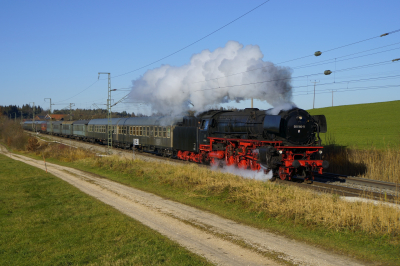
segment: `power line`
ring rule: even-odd
[[[400,29],[387,33],[383,34],[379,36],[372,37],[364,40],[355,42],[350,44],[345,45],[321,52],[321,54],[345,47],[349,46],[363,42],[374,39],[380,37],[386,36],[390,34],[395,33],[400,31]],[[214,78],[195,82],[193,84],[197,83],[208,82],[206,81],[216,80],[245,73],[261,69],[268,67],[269,66],[265,66],[263,67],[255,68],[253,69],[241,72],[233,73],[234,74],[225,75],[221,77]],[[315,56],[315,54],[310,54],[312,55],[308,55],[301,57],[285,61],[275,64],[276,65],[281,65],[281,64],[306,58]]]
[[[238,84],[221,87],[204,89],[196,90],[192,92],[206,91],[225,88],[229,88],[243,86],[259,84],[263,84],[263,83],[279,81],[286,80],[291,80],[297,78],[301,78],[313,76],[322,75],[325,73],[315,73],[313,74],[303,75],[301,76],[284,78],[278,79],[268,80],[256,82]],[[363,65],[349,68],[335,71],[336,72],[340,72],[358,69],[370,67],[374,66],[378,66],[393,63],[390,61],[387,60],[376,63]]]
[[[265,4],[271,0],[268,0],[259,5],[242,15],[226,24],[210,33],[205,36],[178,50],[162,58],[152,62],[144,66],[138,68],[134,70],[115,76],[111,77],[114,78],[119,77],[139,70],[161,61],[174,55],[182,51],[195,44],[208,37],[228,26],[233,23],[252,12]],[[94,85],[95,83],[99,81],[99,79],[97,79],[94,83],[89,86],[77,94],[67,99],[58,102],[63,102],[71,99],[82,93]]]
[[[242,15],[226,24],[210,33],[203,37],[180,49],[162,58],[152,62],[144,66],[140,67],[136,69],[119,75],[112,77],[113,78],[119,77],[136,71],[140,70],[158,62],[159,62],[176,54],[199,42],[208,37],[219,31],[233,23],[252,12],[265,4],[271,0],[268,0],[259,5]]]
[[[400,75],[396,75],[392,76],[379,77],[363,79],[353,80],[349,80],[337,82],[333,82],[323,83],[319,84],[319,86],[330,85],[334,84],[347,83],[364,82],[378,80],[384,80],[391,79],[400,78]],[[292,87],[292,89],[308,87],[306,86],[295,86],[297,87]],[[303,91],[297,91],[300,92],[305,92]],[[329,90],[331,90],[330,88]]]
[[[86,88],[77,94],[67,99],[60,101],[58,101],[59,103],[62,102],[69,100],[73,98],[82,93],[91,87],[96,83],[99,81],[97,79],[96,81]]]
[[[298,69],[310,67],[323,65],[326,64],[333,63],[335,59],[333,58],[329,59],[327,59],[319,62],[317,63],[312,63],[304,65],[301,65],[296,67],[292,67],[292,69]],[[398,48],[395,48],[387,50],[359,56],[345,59],[339,60],[335,61],[337,62],[340,62],[354,59],[367,56],[373,55],[381,53],[395,50],[400,49],[400,47],[396,47]],[[347,55],[338,57],[336,59],[358,54],[382,48],[387,46],[383,46],[383,47],[376,48],[360,52]],[[399,44],[400,42],[395,44],[387,45],[389,46],[397,44]]]
[[[345,88],[335,89],[335,92],[349,92],[356,91],[371,90],[376,89],[393,88],[400,87],[400,85],[380,85],[378,86],[360,87],[349,88]],[[332,89],[327,89],[325,90],[324,90],[316,92],[316,94],[320,94],[331,93]],[[292,96],[298,96],[309,95],[306,93],[303,93],[299,94],[295,94]]]

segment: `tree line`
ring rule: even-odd
[[[0,105],[0,116],[4,116],[10,119],[15,119],[19,120],[23,119],[32,120],[33,115],[38,116],[45,116],[49,114],[49,110],[45,110],[40,106],[35,106],[35,112],[33,112],[33,106],[27,104],[20,107],[15,105],[3,106]],[[52,114],[61,114],[65,115],[65,120],[69,120],[71,115],[71,120],[87,120],[99,118],[107,118],[107,109],[81,109],[79,108],[71,110],[67,109],[53,110]],[[134,112],[130,113],[125,111],[121,112],[112,112],[112,118],[123,118],[141,116],[145,116],[142,114],[135,114]]]

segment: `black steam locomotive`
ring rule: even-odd
[[[133,148],[138,151],[148,152],[194,162],[221,165],[234,165],[240,168],[267,172],[272,171],[274,179],[278,177],[284,180],[290,180],[294,177],[300,177],[309,180],[313,179],[314,170],[322,174],[322,169],[328,167],[328,162],[321,160],[322,148],[319,134],[327,131],[326,121],[324,115],[312,116],[304,110],[296,108],[273,115],[271,110],[260,110],[253,107],[238,111],[229,111],[211,110],[194,117],[184,117],[172,119],[165,117],[147,117],[113,118],[111,122],[111,128],[108,128],[108,119],[99,119],[75,121],[49,121],[25,122],[24,128],[30,130],[88,141],[106,144],[110,133],[113,146],[123,148]]]
[[[313,178],[313,170],[322,173],[322,169],[328,167],[328,162],[321,160],[322,149],[319,133],[325,133],[327,129],[326,119],[324,115],[312,116],[306,111],[296,108],[280,112],[276,115],[271,114],[272,109],[266,111],[253,108],[248,108],[240,111],[220,111],[214,110],[203,113],[198,118],[198,128],[191,135],[184,124],[174,130],[185,132],[186,139],[197,140],[198,148],[194,151],[190,151],[190,146],[180,146],[176,156],[181,159],[201,162],[205,161],[214,164],[222,162],[227,165],[235,165],[243,169],[273,171],[273,178],[290,179],[295,176],[309,180]],[[179,146],[179,139],[176,139],[176,146]]]

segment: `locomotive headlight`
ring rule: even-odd
[[[320,153],[318,154],[322,154],[323,153],[322,150],[317,151]]]
[[[278,153],[281,154],[284,152],[281,150],[279,150]]]

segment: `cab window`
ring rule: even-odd
[[[207,130],[208,129],[209,121],[210,120],[202,120],[201,129],[203,130]]]

